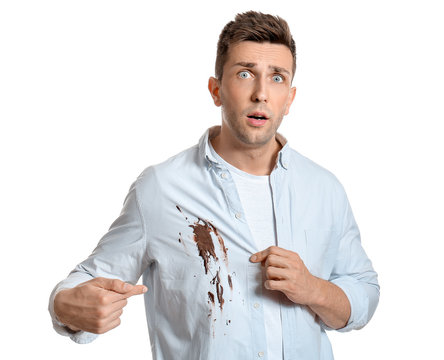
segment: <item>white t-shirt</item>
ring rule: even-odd
[[[269,176],[258,176],[250,174],[240,170],[226,162],[215,151],[210,142],[210,149],[215,157],[226,165],[236,185],[248,225],[259,251],[263,250],[273,245],[276,245],[276,234],[274,218],[274,213]],[[263,288],[263,309],[266,326],[265,327],[267,341],[268,359],[283,359],[282,346],[282,331],[279,295],[277,291],[271,291]],[[262,272],[263,282],[265,281],[265,271]]]

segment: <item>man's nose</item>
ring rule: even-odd
[[[251,99],[254,102],[263,102],[267,103],[268,101],[268,92],[267,87],[265,81],[265,79],[261,78],[256,78],[255,81],[254,87]]]

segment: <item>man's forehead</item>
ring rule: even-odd
[[[226,65],[230,67],[236,66],[239,64],[244,65],[249,64],[249,67],[259,66],[263,65],[286,69],[286,70],[291,71],[292,67],[293,59],[290,49],[285,45],[265,42],[242,41],[229,47]]]

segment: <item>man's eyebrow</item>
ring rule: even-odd
[[[237,66],[236,65],[243,67],[252,68],[257,65],[256,63],[244,62],[239,62],[233,65]]]
[[[288,75],[286,76],[290,76],[290,72],[284,68],[277,66],[270,65],[269,68],[270,69],[274,71],[272,72],[284,73]],[[257,65],[256,63],[246,62],[238,62],[233,65],[238,66],[249,68],[253,68]]]
[[[270,68],[275,72],[280,73],[284,73],[288,75],[286,76],[290,76],[290,72],[284,68],[276,66],[271,66],[268,68]]]

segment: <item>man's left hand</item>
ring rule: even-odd
[[[249,258],[253,263],[261,262],[265,268],[266,280],[264,284],[265,288],[271,290],[278,290],[284,293],[292,302],[303,305],[310,305],[316,303],[319,292],[319,279],[312,275],[307,268],[298,254],[292,251],[275,246],[270,247],[253,255]]]

